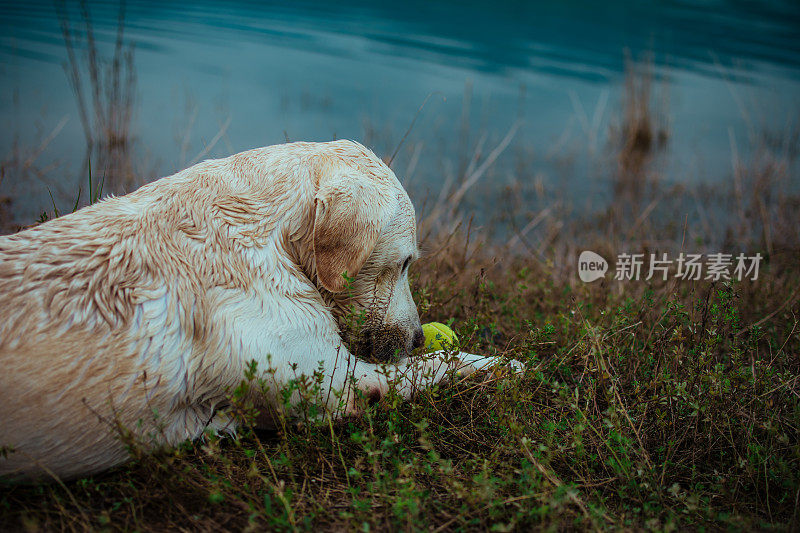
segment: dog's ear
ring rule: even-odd
[[[314,220],[313,249],[318,280],[325,289],[334,293],[343,291],[347,284],[344,274],[351,278],[355,278],[375,247],[384,227],[388,223],[393,199],[391,193],[383,189],[381,181],[356,175],[340,175],[320,180],[320,185],[314,200]]]

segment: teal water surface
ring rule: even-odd
[[[456,153],[482,147],[487,154],[517,121],[520,125],[509,147],[483,180],[500,185],[536,176],[561,193],[603,195],[609,188],[595,162],[610,150],[608,136],[621,113],[626,53],[635,59],[651,54],[659,105],[665,112],[669,155],[663,169],[666,182],[714,182],[730,179],[733,155],[743,156],[762,138],[791,136],[800,115],[800,3],[791,1],[539,2],[498,1],[392,2],[163,2],[128,2],[125,7],[125,37],[135,48],[137,99],[134,129],[138,167],[145,181],[177,170],[199,156],[219,156],[254,147],[290,140],[324,140],[347,137],[368,142],[381,156],[391,154],[426,96],[432,96],[394,165],[398,174],[413,173],[415,185],[435,189],[461,172]],[[63,67],[67,57],[55,4],[35,1],[0,4],[0,115],[5,126],[0,132],[0,151],[6,156],[21,146],[32,146],[67,120],[36,162],[66,184],[79,178],[85,145],[75,100]],[[7,178],[0,186],[0,193],[15,197],[20,219],[31,218],[49,198],[43,183],[11,183]],[[89,2],[89,9],[101,49],[108,55],[113,46],[120,4]],[[78,5],[66,5],[74,29],[81,29]],[[526,171],[519,174],[519,160],[525,160]],[[210,150],[203,150],[223,131]]]

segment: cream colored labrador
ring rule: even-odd
[[[0,240],[0,477],[25,478],[84,476],[120,464],[129,457],[118,431],[123,428],[152,445],[172,445],[201,435],[208,428],[221,430],[227,422],[215,415],[253,362],[272,379],[272,393],[293,378],[323,371],[321,398],[332,417],[358,412],[357,389],[370,398],[381,397],[393,382],[404,397],[441,380],[449,368],[469,372],[494,360],[464,353],[446,362],[444,353],[429,359],[405,356],[423,341],[419,318],[408,286],[408,267],[418,256],[414,207],[393,172],[368,149],[351,140],[326,143],[293,143],[252,150],[223,159],[207,161],[147,185],[126,196],[109,199]],[[347,341],[357,354],[370,354],[377,364],[355,356],[342,343],[346,320],[355,313],[361,320],[361,335]],[[274,407],[279,403],[268,393],[255,401]]]

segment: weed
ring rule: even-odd
[[[108,177],[108,189],[115,194],[131,190],[138,182],[132,159],[132,143],[131,128],[135,103],[136,75],[133,63],[133,46],[124,42],[125,2],[120,3],[116,37],[112,56],[104,58],[96,42],[88,1],[82,0],[79,4],[82,32],[76,32],[70,24],[69,11],[65,2],[56,2],[68,59],[65,69],[76,98],[87,147],[84,170],[88,167],[90,159],[94,158],[103,175]],[[83,48],[86,57],[80,59],[78,53]]]
[[[800,468],[797,455],[800,408],[796,304],[758,327],[749,327],[774,305],[768,296],[778,285],[800,282],[797,272],[746,283],[688,283],[667,291],[668,286],[612,291],[560,282],[528,263],[496,267],[490,279],[476,260],[460,266],[470,271],[461,280],[435,268],[432,257],[413,287],[428,309],[422,320],[451,316],[462,343],[471,351],[513,357],[528,363],[526,375],[512,380],[487,376],[424,392],[411,402],[390,393],[376,405],[366,405],[363,417],[335,423],[319,415],[320,374],[294,380],[278,393],[277,430],[256,429],[260,406],[253,402],[253,390],[270,383],[253,364],[231,395],[227,412],[241,424],[231,439],[209,433],[204,439],[153,454],[133,453],[134,462],[112,472],[58,486],[7,486],[0,500],[0,521],[8,527],[161,529],[181,527],[243,529],[400,529],[641,528],[672,529],[786,527],[795,520]]]

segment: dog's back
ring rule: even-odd
[[[264,365],[272,354],[283,371],[300,359],[313,372],[322,348],[335,359],[339,353],[338,327],[306,270],[315,260],[315,194],[323,177],[336,181],[342,172],[364,176],[363,182],[392,196],[400,185],[373,154],[357,143],[341,141],[329,143],[294,143],[253,150],[220,160],[208,161],[149,184],[124,197],[114,198],[0,240],[0,476],[39,477],[90,474],[121,463],[127,458],[126,437],[151,447],[197,437],[210,423],[216,405],[241,381],[248,362],[256,357]],[[360,225],[329,227],[328,259],[371,252],[356,238],[338,233]],[[316,346],[298,356],[294,346]]]
[[[129,437],[149,446],[193,438],[208,425],[215,406],[229,385],[241,379],[246,363],[236,358],[230,337],[230,317],[219,314],[226,303],[240,301],[268,276],[274,281],[296,281],[295,265],[276,249],[307,228],[309,203],[298,201],[315,187],[307,157],[329,147],[320,144],[296,143],[257,149],[219,160],[211,160],[146,185],[124,197],[112,198],[11,236],[0,236],[0,476],[43,477],[53,473],[61,477],[97,472],[124,461],[129,455],[119,437]],[[270,264],[256,265],[249,250],[269,249],[261,258]]]
[[[149,323],[136,324],[138,303],[167,295],[163,274],[152,269],[152,255],[141,243],[150,241],[132,197],[111,199],[14,235],[0,237],[0,357],[4,369],[0,373],[0,446],[5,446],[6,459],[0,460],[0,475],[18,471],[25,475],[47,475],[49,470],[62,476],[99,470],[126,457],[125,447],[118,440],[101,436],[113,434],[114,424],[136,424],[127,396],[147,384],[143,382],[148,363],[135,355],[142,335],[131,335],[134,328],[153,328],[161,325]]]
[[[119,437],[125,436],[154,443],[174,442],[191,436],[192,419],[183,428],[163,418],[173,406],[182,404],[187,362],[194,338],[185,339],[184,332],[204,329],[204,324],[185,324],[197,319],[184,311],[203,290],[200,265],[215,266],[199,256],[212,254],[203,245],[187,243],[200,227],[209,230],[204,221],[192,219],[200,209],[193,209],[184,178],[178,175],[152,183],[127,196],[107,200],[11,236],[0,236],[0,442],[5,458],[0,458],[0,476],[43,477],[52,472],[60,476],[91,473],[123,461],[129,455]],[[197,242],[211,242],[207,235],[197,236]],[[211,416],[203,411],[198,418]]]

